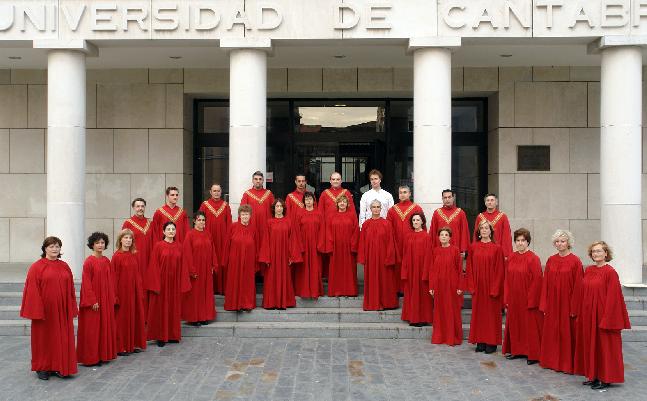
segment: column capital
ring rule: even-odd
[[[635,35],[631,36],[613,35],[608,36],[603,36],[595,40],[587,45],[587,54],[599,54],[603,49],[622,46],[635,46],[642,47],[647,46],[647,35]]]
[[[264,51],[271,54],[273,49],[272,48],[272,42],[270,38],[221,38],[220,41],[220,47],[228,51],[239,49],[259,50]]]
[[[455,36],[449,36],[447,37],[422,37],[410,38],[408,46],[408,52],[412,52],[419,49],[428,48],[445,48],[451,50],[453,50],[460,47],[462,43],[461,37]]]
[[[80,39],[61,40],[55,39],[47,39],[43,40],[33,40],[33,48],[36,49],[59,50],[75,50],[83,53],[90,57],[97,57],[99,53],[98,49],[95,45],[88,41]]]

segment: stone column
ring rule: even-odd
[[[253,172],[259,170],[266,173],[266,121],[267,87],[267,52],[271,50],[271,41],[267,39],[221,39],[221,47],[229,49],[230,64],[229,141],[229,199],[234,220],[237,218],[237,209],[244,191],[251,186]]]
[[[420,38],[410,39],[409,50],[413,52],[413,99],[414,115],[413,150],[414,159],[413,178],[413,189],[415,201],[422,207],[429,220],[434,210],[442,205],[441,190],[451,187],[452,148],[451,143],[452,136],[451,119],[451,49],[461,45],[460,37],[454,38]]]
[[[48,49],[48,78],[47,111],[48,115],[47,138],[47,215],[46,234],[59,237],[63,243],[63,259],[69,264],[76,280],[80,280],[85,251],[85,175],[86,161],[85,157],[86,147],[86,53],[97,51],[84,41],[72,41],[61,44],[53,42],[42,41],[33,43],[35,48]]]
[[[614,258],[612,265],[616,268],[623,284],[642,284],[642,267],[643,263],[642,244],[641,197],[642,145],[642,54],[641,47],[628,45],[618,46],[613,45],[606,47],[604,37],[601,41],[601,95],[600,122],[601,126],[600,147],[600,195],[601,217],[601,238],[613,248]],[[588,259],[587,255],[580,256]]]

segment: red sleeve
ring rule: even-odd
[[[354,217],[355,220],[357,220],[357,215],[353,196],[351,192],[350,191],[346,191],[347,197],[349,201],[348,209],[349,209]]]
[[[403,281],[408,279],[408,273],[410,261],[411,257],[410,258],[409,252],[413,252],[415,251],[411,249],[407,249],[408,246],[406,238],[404,241],[405,241],[403,245],[403,254],[401,258],[401,272],[400,277]]]
[[[317,245],[316,245],[318,253],[325,253],[326,251],[326,245],[327,245],[325,240],[326,236],[326,223],[322,213],[320,211],[319,214],[319,222],[320,220],[319,228],[317,234]]]
[[[179,249],[181,257],[180,262],[179,260],[181,272],[180,277],[181,293],[185,293],[190,291],[192,287],[188,269],[186,265],[183,262],[184,257],[183,252],[182,244],[178,244]]]
[[[207,211],[207,210],[204,204],[204,200],[200,205],[199,209],[197,210],[204,212],[206,215]]]
[[[398,250],[395,243],[394,234],[393,230],[390,224],[385,225],[387,228],[387,252],[385,262],[386,266],[395,266],[396,262],[400,259]]]
[[[161,215],[157,209],[154,213],[152,220],[151,226],[152,234],[151,234],[154,241],[156,241],[160,240],[164,238],[161,221],[163,217]]]
[[[436,268],[434,261],[434,250],[430,246],[427,250],[426,261],[425,266],[426,264],[426,273],[427,279],[429,286],[429,290],[435,290],[438,284],[438,280]]]
[[[303,251],[303,247],[299,230],[297,224],[290,219],[290,233],[288,241],[290,260],[294,263],[299,263],[303,261],[302,255]]]
[[[64,261],[63,263],[65,268],[66,268],[69,279],[68,289],[69,297],[68,299],[70,308],[68,312],[71,317],[75,317],[78,316],[78,306],[76,300],[76,290],[74,284],[74,280],[72,272],[68,265]]]
[[[583,275],[584,271],[583,266],[581,261],[578,257],[577,260],[576,265],[572,267],[573,281],[574,284],[573,289],[575,290],[578,286],[582,285]],[[571,315],[575,315],[578,310],[573,308],[573,305],[577,304],[579,296],[577,298],[574,290],[571,295],[570,306],[571,304],[570,313]]]
[[[20,313],[21,317],[34,320],[40,320],[45,318],[44,313],[44,304],[40,292],[40,277],[42,270],[42,261],[40,260],[32,264],[28,272],[23,292],[22,303]]]
[[[432,216],[430,228],[430,234],[432,238],[432,244],[433,248],[440,246],[440,243],[438,238],[438,234],[437,232],[439,228],[436,216],[436,211],[432,212]]]
[[[232,222],[232,213],[229,204],[227,204],[223,213],[225,213],[224,219],[225,223],[225,233],[228,237],[228,233],[229,233],[233,223]],[[218,257],[219,263],[221,267],[227,265],[224,261],[226,253],[227,255],[228,253],[229,247],[225,246],[223,251],[225,255],[218,255]]]
[[[244,192],[242,197],[241,200],[240,204],[242,205],[249,204],[249,199],[246,192]]]
[[[80,298],[81,298],[80,307],[90,307],[98,302],[97,298],[92,285],[93,271],[94,265],[92,261],[88,258],[84,263],[82,273],[82,280]]]
[[[193,235],[187,233],[184,241],[181,246],[182,246],[182,258],[183,268],[187,270],[189,276],[197,274],[193,257]]]
[[[330,218],[326,219],[325,217],[323,218],[324,222],[324,229],[325,233],[323,242],[324,246],[323,247],[323,253],[331,253],[333,248],[333,243],[332,222],[332,218]]]
[[[146,272],[145,289],[158,293],[160,292],[161,286],[160,278],[161,272],[159,260],[160,246],[161,245],[155,244],[152,251],[147,271]]]
[[[607,280],[606,299],[604,301],[604,310],[602,318],[599,325],[600,329],[613,330],[631,329],[631,326],[618,275],[615,270],[610,269],[607,275],[606,274]]]
[[[475,218],[473,233],[472,238],[472,242],[476,242],[477,241],[478,227],[480,223],[481,220],[480,215],[477,215],[476,220]]]
[[[271,224],[268,222],[262,239],[258,256],[258,262],[264,263],[268,264],[271,263],[270,254],[270,244],[269,246],[270,238],[270,230]]]
[[[231,243],[231,238],[233,234],[233,224],[228,227],[228,228],[225,241],[226,241],[223,252],[223,255],[221,255],[220,261],[225,268],[228,265],[229,259],[229,254]]]
[[[351,252],[353,253],[357,253],[359,248],[359,242],[360,236],[359,225],[355,224],[356,218],[355,214],[354,216],[353,214],[352,220],[354,229],[352,234],[351,241]]]
[[[120,256],[116,251],[112,257],[110,262],[111,268],[111,274],[113,282],[115,298],[115,304],[119,306],[119,299],[117,295],[118,293],[118,288],[120,288],[120,269],[118,265]]]
[[[510,263],[506,263],[505,266],[505,270],[506,272],[504,281],[503,294],[503,304],[506,308],[507,307],[509,303],[509,299],[510,283],[509,284],[510,279],[509,277],[508,270]]]
[[[469,229],[467,220],[465,212],[461,209],[460,218],[460,231],[461,233],[459,251],[463,252],[467,251],[470,243],[469,238]]]
[[[534,255],[531,260],[529,268],[531,276],[531,282],[529,290],[527,309],[535,309],[539,307],[540,300],[541,296],[542,286],[542,274],[541,263],[538,256]]]
[[[458,249],[454,247],[454,262],[457,276],[456,278],[457,280],[455,285],[457,290],[465,291],[467,286],[466,276],[463,272],[462,263],[463,263],[463,259]]]
[[[471,246],[467,255],[466,268],[466,281],[463,287],[473,294],[476,292],[475,289],[476,288],[474,284],[472,262],[473,250]]]
[[[504,215],[501,220],[502,226],[501,225],[502,234],[501,241],[502,243],[500,244],[502,248],[504,256],[507,257],[513,253],[512,244],[512,237],[510,224],[507,215]]]
[[[366,222],[362,225],[362,229],[359,234],[359,238],[357,250],[357,263],[364,265],[366,257],[365,252],[366,252],[365,248],[366,244],[366,232],[365,228],[367,228]]]
[[[501,247],[497,245],[496,247],[495,260],[492,262],[495,263],[495,270],[494,268],[495,275],[495,279],[491,282],[490,295],[492,297],[497,297],[501,295],[503,284],[505,277],[504,256]]]

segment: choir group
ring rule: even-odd
[[[77,373],[77,362],[90,367],[143,350],[151,339],[161,347],[181,340],[181,320],[196,327],[217,319],[213,294],[225,294],[224,310],[249,311],[256,307],[256,276],[263,276],[263,309],[282,309],[296,306],[296,296],[315,299],[324,295],[323,279],[327,280],[328,297],[358,296],[357,263],[364,265],[364,310],[396,309],[400,306],[399,294],[404,294],[401,319],[415,326],[432,325],[432,344],[461,345],[463,336],[461,314],[464,292],[471,293],[472,311],[468,343],[476,344],[476,352],[494,353],[500,343],[507,359],[526,358],[528,365],[536,364],[563,373],[583,375],[593,390],[624,382],[621,330],[631,328],[617,273],[608,263],[613,255],[605,241],[594,242],[587,251],[594,264],[584,269],[581,260],[571,252],[574,237],[567,230],[557,230],[552,239],[557,253],[549,258],[543,271],[539,258],[529,248],[532,233],[522,227],[512,234],[507,216],[497,209],[497,197],[489,193],[485,198],[486,210],[477,217],[471,241],[465,212],[456,206],[453,190],[442,191],[443,206],[434,211],[428,232],[424,211],[410,200],[411,190],[406,186],[399,187],[397,205],[389,193],[380,188],[382,173],[373,169],[369,174],[371,189],[362,194],[358,217],[351,192],[343,188],[340,173],[331,174],[330,185],[318,198],[307,190],[305,175],[296,175],[296,190],[283,199],[277,198],[265,186],[262,172],[253,173],[253,186],[243,194],[236,223],[217,183],[210,188],[211,198],[202,203],[190,229],[187,213],[178,205],[179,191],[174,187],[166,188],[166,204],[155,211],[152,221],[145,217],[146,201],[140,197],[132,201],[133,216],[124,222],[111,260],[102,255],[110,241],[105,233],[92,233],[87,244],[93,253],[84,261],[78,309],[72,272],[61,258],[62,240],[50,236],[43,241],[41,258],[29,268],[20,316],[32,320],[32,369],[45,381],[52,374],[64,377]],[[73,319],[78,314],[78,338],[75,346]],[[502,335],[502,311],[507,321]]]

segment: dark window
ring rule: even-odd
[[[544,145],[519,145],[517,148],[517,171],[550,171],[550,146]]]

